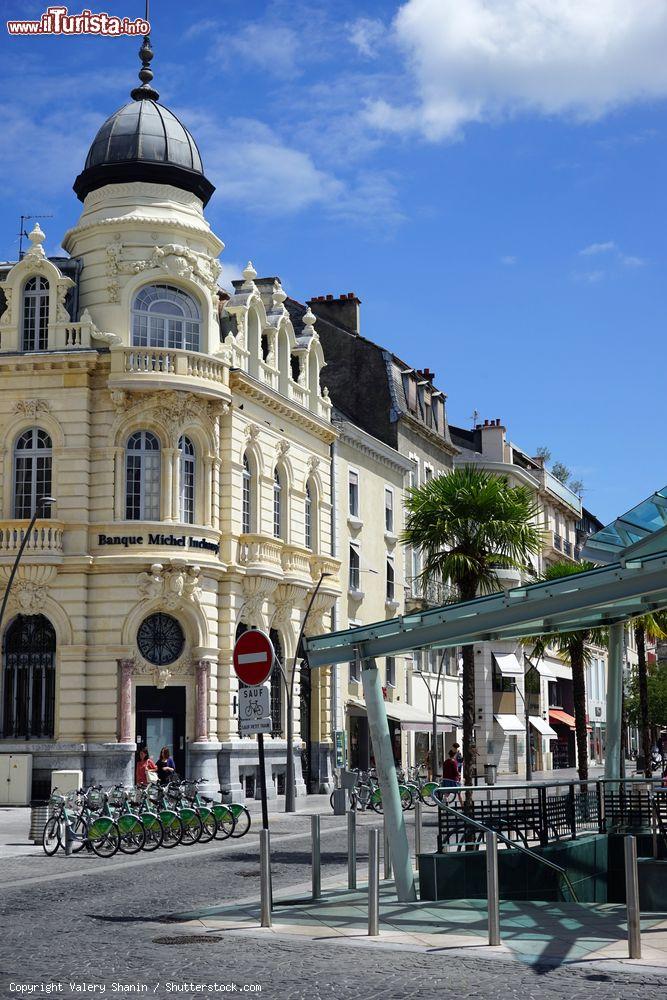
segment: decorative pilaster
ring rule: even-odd
[[[164,464],[163,494],[164,504],[164,519],[168,521],[173,521],[178,508],[178,490],[174,483],[175,475],[174,465],[178,466],[178,461],[174,462],[174,457],[178,455],[178,449],[166,448],[163,450]]]
[[[124,447],[115,447],[114,452],[115,485],[114,492],[114,516],[116,520],[122,520],[124,516],[124,494],[123,485],[124,479],[123,475],[124,469]]]
[[[219,458],[213,459],[213,487],[212,510],[212,515],[213,527],[220,530],[221,506],[221,468],[222,464]]]
[[[196,662],[196,708],[195,731],[195,742],[204,742],[208,741],[208,692],[209,684],[210,664],[208,660],[202,659]]]
[[[118,738],[120,743],[133,743],[132,718],[132,676],[134,672],[134,661],[130,659],[117,659],[119,674],[119,713]]]
[[[212,456],[207,455],[204,460],[204,481],[205,485],[204,494],[204,524],[208,527],[212,527],[212,495],[213,485],[212,480],[213,460]]]

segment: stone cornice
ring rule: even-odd
[[[230,387],[232,391],[239,391],[275,412],[279,413],[312,433],[329,444],[338,438],[338,434],[331,424],[315,415],[298,404],[292,402],[270,388],[257,381],[240,369],[230,369]]]
[[[16,352],[0,354],[0,378],[5,373],[39,371],[56,371],[61,370],[91,372],[98,364],[98,352],[94,349],[89,350],[55,351],[30,353]]]
[[[338,430],[341,442],[348,444],[365,454],[377,460],[383,464],[399,472],[406,473],[412,469],[414,464],[411,460],[403,456],[390,446],[370,435],[354,424],[346,420],[338,420],[334,419],[333,423]]]
[[[401,411],[399,418],[400,421],[404,421],[413,431],[430,443],[439,447],[450,456],[456,456],[460,454],[460,451],[451,441],[444,438],[438,433],[428,428],[408,412]]]
[[[210,239],[221,246],[220,253],[225,247],[214,233],[205,225],[197,225],[180,220],[169,219],[159,216],[148,216],[133,214],[122,216],[93,220],[78,224],[67,231],[61,245],[67,250],[68,241],[84,232],[93,231],[97,229],[106,229],[112,227],[121,228],[125,231],[133,229],[162,228],[169,230],[187,231],[198,236]]]

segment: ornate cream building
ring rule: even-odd
[[[57,502],[32,528],[2,626],[2,722],[0,751],[32,754],[34,792],[42,791],[55,767],[83,768],[86,780],[131,780],[136,744],[147,743],[153,755],[168,743],[180,770],[208,779],[210,791],[238,798],[253,794],[258,781],[255,740],[239,738],[235,710],[237,684],[230,660],[238,631],[253,624],[270,632],[289,675],[305,606],[315,585],[323,578],[307,627],[310,632],[324,632],[337,594],[339,563],[332,555],[331,467],[334,439],[330,402],[319,381],[324,359],[311,311],[293,324],[278,278],[260,280],[250,263],[230,296],[218,288],[220,242],[203,211],[214,189],[205,176],[195,141],[153,90],[148,39],[142,49],[141,85],[132,91],[132,100],[102,124],[74,187],[84,209],[62,241],[70,259],[47,259],[39,226],[30,233],[31,248],[19,262],[0,271],[0,503],[0,570],[5,582],[40,498],[52,493]],[[332,733],[329,673],[300,674],[294,705],[298,788],[317,787],[328,779]],[[269,792],[281,792],[286,763],[286,699],[278,672],[271,677],[274,737],[268,741]]]

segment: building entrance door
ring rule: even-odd
[[[147,746],[151,757],[156,761],[163,746],[168,746],[174,759],[177,772],[181,777],[185,776],[185,735],[186,690],[184,686],[169,687],[161,690],[154,687],[140,686],[136,688],[136,739],[138,746]]]

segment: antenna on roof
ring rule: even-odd
[[[474,409],[471,417],[472,421],[472,429],[474,430],[476,426],[479,419],[480,414],[478,413],[480,412],[475,409]]]
[[[53,214],[28,214],[20,216],[20,230],[18,235],[19,239],[19,250],[18,259],[21,260],[23,256],[23,239],[29,237],[25,227],[25,222],[28,220],[35,219],[54,218]]]

